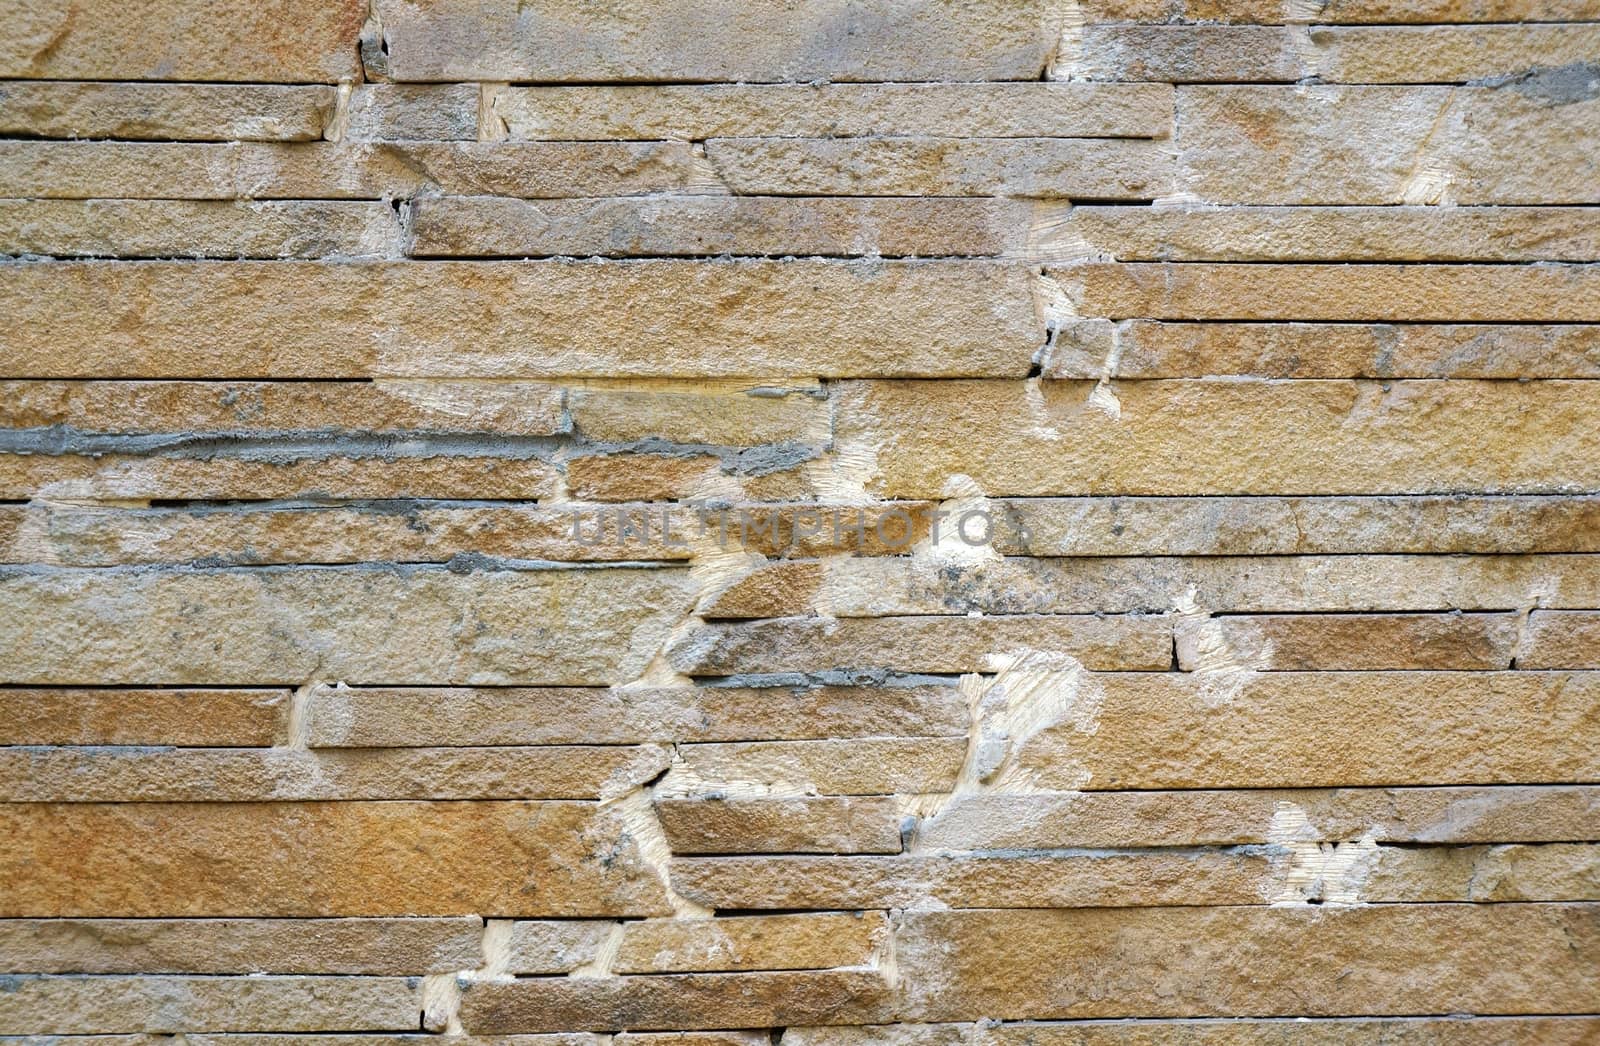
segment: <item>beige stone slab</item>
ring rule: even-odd
[[[67,257],[150,258],[392,258],[402,253],[403,237],[398,215],[384,202],[308,200],[280,201],[117,200],[0,200],[0,253]]]
[[[669,256],[770,255],[932,257],[985,256],[1021,257],[1047,253],[1047,244],[1034,242],[1040,225],[1065,205],[979,198],[902,198],[667,196],[566,200],[522,200],[499,197],[422,197],[412,204],[413,256]]]
[[[0,197],[90,199],[99,197],[203,200],[324,198],[353,200],[407,197],[422,192],[554,197],[726,191],[687,142],[626,143],[458,142],[398,142],[214,143],[0,141]]]
[[[1039,787],[1090,789],[1374,786],[1453,784],[1575,783],[1593,780],[1600,761],[1600,707],[1594,700],[1595,678],[1588,673],[1258,673],[1227,669],[1187,674],[1139,673],[1098,676],[1092,734],[1070,721],[1040,733],[1017,754],[1018,764]]]
[[[1138,140],[1043,138],[935,138],[897,137],[861,139],[805,138],[717,138],[705,142],[706,158],[728,190],[743,195],[1089,197],[1099,199],[1151,199],[1174,192],[1174,154],[1168,142]]]
[[[607,684],[635,679],[690,602],[689,581],[682,570],[489,570],[461,573],[433,567],[373,567],[280,570],[56,571],[11,570],[0,574],[0,589],[15,612],[0,624],[0,656],[9,682],[67,684],[232,684],[239,680],[300,685],[314,678],[351,682]]]
[[[1499,496],[1441,495],[1386,497],[1274,497],[997,499],[997,506],[1012,525],[996,529],[996,549],[1007,555],[1201,555],[1600,552],[1600,499],[1587,496]]]
[[[944,738],[868,738],[685,744],[678,746],[672,769],[659,785],[665,794],[713,797],[741,789],[770,790],[776,794],[871,795],[943,792],[953,787],[969,743],[964,735]]]
[[[1600,604],[1600,558],[1583,555],[1525,556],[1341,556],[1004,558],[956,567],[891,557],[779,562],[761,567],[719,594],[708,609],[712,618],[759,618],[804,614],[820,609],[839,618],[875,618],[883,615],[1160,614],[1164,609],[1181,611],[1192,628],[1213,628],[1207,614],[1526,610],[1530,607],[1585,608]],[[996,625],[971,630],[1002,635]],[[1154,620],[1145,627],[1167,627]]]
[[[682,636],[668,652],[676,668],[691,675],[723,675],[739,673],[883,668],[905,672],[955,673],[993,670],[993,657],[1017,649],[1044,650],[1070,655],[1094,670],[1164,670],[1171,661],[1171,623],[1161,617],[1047,616],[969,618],[944,616],[856,619],[804,617],[735,624],[714,623]]]
[[[939,498],[953,475],[966,475],[988,496],[1106,495],[1575,494],[1600,490],[1600,464],[1579,436],[1600,422],[1600,392],[1593,382],[1400,381],[1389,383],[1336,381],[1266,382],[1136,381],[1115,383],[1116,417],[1106,411],[1091,382],[995,382],[931,383],[883,382],[842,385],[836,394],[837,444],[843,453],[861,455],[876,465],[866,487],[876,497]]]
[[[857,899],[873,906],[902,909],[959,908],[1053,908],[1241,904],[1264,904],[1271,895],[1275,861],[1269,854],[1215,851],[1153,852],[1058,855],[1016,854],[981,856],[806,856],[677,858],[672,863],[672,881],[678,893],[707,906],[746,909],[805,907],[852,907]]]
[[[895,938],[903,993],[898,1016],[913,1019],[1018,1018],[1291,1015],[1582,1012],[1593,1003],[1597,908],[1591,904],[1535,906],[1411,906],[1178,909],[907,913]],[[1184,941],[1199,977],[1174,973],[1163,960],[1175,939]],[[1422,983],[1395,974],[1421,965],[1431,972]]]
[[[199,6],[167,2],[127,3],[116,0],[78,0],[43,6],[23,0],[8,0],[0,14],[9,31],[0,56],[0,77],[17,78],[111,80],[288,81],[337,82],[360,74],[355,44],[368,8],[358,0],[245,2],[229,0]]]
[[[379,84],[364,84],[353,89],[346,104],[345,121],[337,130],[342,141],[477,141],[480,137],[478,123],[481,90],[477,84]]]
[[[472,983],[462,1002],[463,1024],[488,1032],[523,1032],[573,1029],[618,1030],[622,1027],[716,1029],[731,1025],[774,1026],[830,1020],[880,1017],[888,1011],[889,988],[877,970],[853,970],[652,975],[599,978],[551,978]]]
[[[451,919],[330,919],[304,920],[194,919],[0,919],[0,967],[17,972],[107,974],[191,973],[198,974],[385,974],[406,975],[471,969],[481,965],[482,920],[470,916]]]
[[[1277,379],[1394,378],[1465,379],[1600,378],[1600,327],[1588,325],[1392,324],[1340,323],[1186,323],[1132,320],[1116,324],[1103,320],[1084,320],[1062,328],[1044,371],[1048,377],[1087,379],[1102,378],[1115,347],[1114,376],[1137,379],[1234,375]]]
[[[842,83],[653,85],[505,88],[492,93],[491,107],[513,140],[704,140],[710,138],[769,137],[1106,137],[1163,138],[1171,135],[1173,91],[1167,84],[1013,83],[963,83]]]
[[[1600,100],[1581,66],[1546,71],[1496,87],[1328,86],[1200,86],[1179,88],[1177,117],[1183,128],[1182,182],[1184,190],[1210,202],[1264,204],[1491,204],[1589,204],[1600,202],[1595,179],[1595,137]]]
[[[1554,845],[1408,849],[1379,848],[1375,865],[1359,890],[1364,901],[1384,903],[1426,900],[1480,903],[1499,902],[1586,901],[1600,900],[1600,846],[1589,844],[1558,844]]]
[[[91,916],[146,918],[164,916],[308,917],[334,915],[634,916],[670,914],[662,889],[614,809],[576,802],[339,802],[331,803],[71,804],[6,804],[0,813],[10,843],[0,862],[11,888],[0,902],[4,917]]]
[[[122,500],[188,499],[212,501],[314,498],[394,499],[398,498],[530,500],[555,496],[561,488],[559,467],[532,456],[479,456],[444,453],[386,455],[387,447],[361,447],[356,457],[338,453],[336,442],[313,448],[291,447],[285,454],[268,447],[246,456],[149,456],[121,454],[0,454],[0,497],[22,500],[38,497],[65,500]]]
[[[608,920],[518,920],[512,924],[506,972],[515,975],[569,973],[594,961],[601,947],[613,933],[618,924]]]
[[[620,974],[759,970],[822,969],[866,965],[887,934],[887,921],[881,912],[816,913],[689,920],[648,920],[626,924],[612,970]]]
[[[1278,320],[1481,323],[1591,323],[1600,317],[1594,304],[1600,281],[1600,265],[1390,265],[1157,263],[1105,264],[1052,270],[1052,276],[1078,315],[1114,318],[1251,321]]]
[[[290,692],[279,689],[85,689],[49,687],[0,689],[0,745],[163,745],[222,747],[271,746],[286,729]]]
[[[1600,613],[1585,611],[1558,611],[1536,610],[1529,615],[1525,645],[1519,650],[1517,665],[1526,669],[1586,668],[1600,666]]]
[[[1381,669],[1481,671],[1512,668],[1512,658],[1517,655],[1522,617],[1515,613],[1489,614],[1458,614],[1347,615],[1333,614],[1227,616],[1216,618],[1195,629],[1180,625],[1177,631],[1177,654],[1180,667],[1187,671],[1206,668],[1221,643],[1231,652],[1231,656],[1262,671],[1340,671]]]
[[[1172,83],[1241,83],[1293,81],[1307,75],[1293,28],[1273,25],[1149,25],[1093,24],[1085,28],[1070,61],[1053,69],[1053,75],[1101,81],[1150,81]]]
[[[11,802],[233,802],[343,800],[418,800],[599,799],[619,795],[668,769],[669,749],[654,746],[563,746],[517,749],[482,748],[304,751],[289,750],[124,748],[114,747],[0,749],[0,800]]]
[[[628,744],[655,741],[728,741],[870,737],[889,731],[902,736],[949,736],[966,730],[966,702],[953,686],[810,686],[800,683],[760,687],[637,687],[610,689],[490,688],[373,688],[320,686],[312,689],[307,717],[309,742],[313,747],[366,747],[452,745]]]
[[[1600,25],[1500,24],[1343,27],[1314,26],[1308,33],[1315,56],[1309,66],[1324,82],[1369,83],[1452,83],[1522,77],[1538,80],[1550,77],[1548,70],[1566,69],[1560,82],[1570,80],[1573,90],[1582,93],[1587,73],[1582,67],[1600,62]],[[1600,15],[1600,10],[1590,5],[1590,19]]]
[[[270,263],[52,263],[0,267],[0,307],[18,320],[0,339],[9,377],[638,377],[921,375],[1026,374],[1045,331],[1033,307],[1035,276],[1026,267],[981,261],[909,262],[656,262],[497,262],[362,264]]]
[[[1044,243],[1076,246],[1119,261],[1271,261],[1283,262],[1368,261],[1457,262],[1466,261],[1593,261],[1600,257],[1600,209],[1583,207],[1281,207],[1227,206],[1143,207],[1098,205],[1074,207],[1051,232],[1039,234]]]
[[[568,383],[563,397],[568,429],[579,438],[596,442],[625,444],[648,440],[733,447],[754,447],[766,444],[796,444],[825,445],[831,437],[827,391],[815,381],[755,380],[584,381]]]
[[[307,141],[321,139],[335,111],[336,88],[325,86],[182,84],[11,81],[0,90],[0,133],[20,137],[95,139]]]
[[[421,1010],[420,983],[414,978],[384,977],[23,977],[8,980],[16,986],[0,995],[0,1033],[51,1033],[86,1034],[135,1030],[151,1032],[226,1031],[408,1030],[416,1025]]]
[[[375,8],[385,47],[363,49],[368,67],[397,80],[468,80],[596,83],[606,81],[947,81],[1038,80],[1058,43],[1065,17],[1027,4],[979,8],[920,7],[909,10],[885,0],[856,5],[830,0],[796,12],[757,8],[732,0],[688,0],[643,8],[596,9],[577,0],[467,2],[454,0],[424,6],[381,0]]]
[[[673,854],[771,853],[897,853],[901,850],[899,802],[890,797],[803,797],[751,799],[712,796],[688,799],[660,799],[654,804]]]
[[[396,432],[552,436],[566,431],[563,388],[548,383],[382,380],[376,382],[0,381],[0,424],[19,429],[63,426],[80,433],[163,433],[231,435],[282,432],[327,435]]]
[[[1378,843],[1448,845],[1563,842],[1593,838],[1600,816],[1600,791],[1589,785],[1291,789],[1084,792],[1058,795],[983,794],[960,797],[917,827],[917,842],[931,851],[1001,851],[1037,849],[1221,846],[1251,846],[1284,841],[1349,842],[1368,837]],[[1404,676],[1395,685],[1403,690]]]
[[[913,1024],[787,1028],[784,1035],[795,1046],[1057,1046],[1286,1046],[1292,1042],[1317,1046],[1496,1046],[1512,1040],[1575,1046],[1585,1043],[1600,1029],[1600,1020],[1592,1017],[1422,1017],[1318,1019],[1299,1018],[1106,1021],[1022,1021],[999,1024]]]

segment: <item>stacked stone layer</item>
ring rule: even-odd
[[[0,739],[0,1042],[473,1046],[1065,1046],[1593,1043],[1600,1033],[1600,8],[1594,0],[851,0],[583,3],[573,0],[0,1]]]

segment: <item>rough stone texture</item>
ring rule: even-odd
[[[347,3],[0,0],[0,588],[0,1040],[20,1046],[1329,1046],[1575,1045],[1600,1039],[1600,109],[1598,0],[376,0]]]
[[[1465,1012],[1514,1014],[1551,1006],[1578,1011],[1593,1003],[1597,937],[1593,908],[1550,904],[1536,908],[1379,906],[1346,910],[1242,908],[1103,911],[907,913],[897,933],[903,1017],[927,1020],[1040,1017],[1191,1016],[1199,1012],[1223,1016]],[[1176,974],[1163,962],[1175,938],[1185,942],[1189,962],[1208,972],[1204,978]],[[1421,962],[1431,970],[1426,984],[1413,984],[1394,973]]]
[[[1183,128],[1182,180],[1185,190],[1209,202],[1264,204],[1592,204],[1600,201],[1593,174],[1600,90],[1590,85],[1592,66],[1577,65],[1493,88],[1369,86],[1188,87],[1178,90],[1178,118]],[[1522,142],[1522,147],[1507,151],[1505,141]]]
[[[16,884],[0,902],[2,916],[246,916],[413,915],[564,916],[669,914],[659,883],[645,865],[620,815],[589,802],[338,803],[12,804],[0,806],[0,820],[10,841],[0,864],[8,881]]]
[[[321,139],[335,110],[336,89],[322,86],[88,83],[8,82],[0,90],[0,133],[16,137],[204,141],[307,141]]]
[[[482,925],[475,917],[451,919],[205,920],[139,919],[57,919],[0,921],[0,963],[10,970],[44,973],[116,974],[153,973],[234,974],[415,974],[469,969],[478,966]]]
[[[811,83],[547,88],[506,88],[493,93],[492,110],[513,140],[705,140],[710,138],[923,136],[928,137],[1102,137],[1161,138],[1170,135],[1173,89],[1163,84],[1008,83],[895,83],[867,84]]]
[[[358,0],[225,0],[196,7],[167,0],[75,0],[42,6],[25,0],[8,0],[0,10],[0,22],[7,26],[5,41],[0,47],[0,76],[16,78],[113,80],[290,81],[334,82],[357,74],[356,38],[368,8]]]
[[[1024,373],[1045,336],[1031,297],[1035,277],[1025,268],[981,261],[907,263],[650,261],[613,263],[554,262],[351,265],[303,263],[14,265],[0,269],[0,305],[18,320],[0,341],[11,367],[28,377],[550,377],[919,374],[929,376]],[[174,341],[185,344],[181,356],[166,351]]]
[[[0,745],[156,745],[226,747],[271,746],[286,729],[291,694],[282,689],[135,689],[13,688],[0,690]]]
[[[171,570],[152,573],[9,569],[0,574],[0,589],[15,612],[0,628],[0,658],[13,682],[97,684],[232,684],[242,679],[299,685],[316,678],[378,684],[402,678],[436,684],[492,683],[611,684],[634,679],[689,601],[682,572],[515,570],[490,568],[478,571],[423,567],[329,568],[301,570]],[[457,605],[471,606],[469,617],[460,619]]]
[[[1064,328],[1051,354],[1048,377],[1098,379],[1106,373],[1107,359],[1115,351],[1114,377],[1133,379],[1232,375],[1287,379],[1336,378],[1592,378],[1600,376],[1600,328],[1586,325],[1462,325],[1327,323],[1176,323],[1134,319],[1113,325],[1103,320],[1086,320]]]
[[[382,28],[383,54],[365,53],[366,61],[397,80],[676,81],[809,81],[1037,80],[1056,47],[1067,16],[1025,4],[962,7],[944,4],[907,6],[887,0],[856,4],[828,0],[798,12],[751,7],[736,0],[686,0],[660,5],[597,10],[578,0],[464,2],[453,0],[423,6],[389,0],[374,5]]]

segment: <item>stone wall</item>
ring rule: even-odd
[[[0,829],[0,1037],[19,1043],[384,1046],[437,1040],[507,1046],[1066,1046],[1597,1043],[1600,1022],[1600,0],[161,0],[0,0]]]

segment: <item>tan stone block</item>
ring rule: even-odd
[[[0,253],[70,257],[345,258],[389,258],[402,253],[402,234],[396,211],[383,202],[344,201],[0,200]]]
[[[909,10],[885,0],[854,6],[833,0],[797,12],[753,8],[736,0],[692,0],[643,8],[596,9],[577,0],[467,2],[453,0],[421,6],[381,0],[376,7],[384,44],[380,72],[397,80],[441,81],[464,80],[569,82],[634,81],[947,81],[1038,80],[1058,44],[1063,17],[1026,4],[973,8],[937,6]],[[369,65],[379,58],[372,49],[366,54]]]
[[[1433,262],[1484,261],[1589,261],[1600,258],[1600,209],[1573,207],[1188,207],[1078,206],[1065,216],[1053,236],[1121,261],[1410,261]],[[1391,333],[1398,338],[1412,330],[1399,327]]]
[[[1595,13],[1592,0],[1420,0],[1326,0],[1318,17],[1326,21],[1345,23],[1387,23],[1508,22],[1580,22],[1592,20]]]
[[[1376,864],[1361,886],[1362,899],[1374,902],[1430,900],[1434,901],[1491,902],[1584,901],[1600,900],[1600,848],[1592,844],[1556,844],[1537,846],[1519,845],[1463,848],[1379,849]]]
[[[743,453],[725,454],[702,453],[692,449],[678,449],[667,453],[595,452],[568,458],[565,464],[566,491],[582,501],[620,503],[729,500],[742,502],[761,500],[792,501],[814,496],[815,490],[804,465],[820,453],[815,448],[787,445],[752,449]],[[675,534],[674,540],[685,541],[694,530],[688,528]]]
[[[0,96],[0,133],[20,137],[98,139],[310,141],[320,139],[335,110],[336,91],[333,87],[317,86],[55,82],[8,82]]]
[[[0,55],[0,76],[11,78],[126,80],[270,81],[277,80],[334,82],[359,75],[355,42],[368,8],[358,0],[337,0],[331,3],[273,0],[264,3],[227,0],[198,7],[168,2],[126,3],[115,0],[78,0],[42,7],[23,0],[8,0],[0,14],[9,31]]]
[[[67,427],[77,433],[177,433],[169,443],[155,442],[151,450],[184,446],[186,441],[213,434],[239,436],[262,432],[309,433],[319,437],[401,432],[550,436],[564,432],[563,389],[544,383],[393,380],[371,382],[51,381],[0,381],[0,421],[12,428]]]
[[[660,787],[669,794],[718,796],[739,789],[771,789],[774,794],[873,795],[948,791],[954,784],[968,746],[964,736],[942,738],[870,738],[685,744],[678,747],[678,757]]]
[[[618,1046],[770,1046],[770,1033],[763,1031],[708,1031],[704,1032],[624,1032],[614,1037],[613,1042]]]
[[[501,197],[422,197],[412,203],[413,256],[534,256],[765,255],[934,257],[1049,255],[1035,230],[1066,205],[980,198],[816,198],[715,196],[707,195],[528,201]]]
[[[8,990],[0,995],[0,1034],[49,1033],[86,1034],[135,1030],[154,1032],[215,1031],[321,1031],[390,1029],[405,1030],[416,1026],[421,1008],[419,984],[415,979],[392,977],[122,977],[27,976],[8,978]]]
[[[845,914],[801,914],[686,920],[648,920],[625,924],[621,945],[611,969],[619,974],[761,970],[822,969],[866,965],[887,934],[887,924],[882,912],[857,912]]]
[[[56,263],[0,268],[0,309],[17,320],[0,338],[13,377],[431,377],[838,376],[867,373],[936,376],[1026,373],[1045,333],[1032,301],[1035,276],[1026,267],[979,261],[909,262],[653,262],[398,263],[393,265],[293,263]]]
[[[493,93],[491,106],[513,140],[686,140],[750,137],[1103,137],[1168,138],[1172,125],[1173,89],[1166,84],[1014,83],[812,83],[800,84],[706,84],[504,88]]]
[[[300,685],[313,678],[376,683],[399,677],[418,683],[493,683],[612,684],[635,679],[690,602],[689,581],[682,570],[488,570],[460,573],[442,568],[372,566],[274,571],[184,570],[131,573],[15,570],[0,573],[5,604],[16,611],[0,623],[0,655],[10,682],[68,684],[230,684],[239,679]]]
[[[842,385],[835,395],[836,451],[876,459],[870,493],[895,498],[938,498],[952,475],[964,474],[988,495],[1152,495],[1512,493],[1553,494],[1600,491],[1600,461],[1567,436],[1600,426],[1600,397],[1587,382],[1283,382],[1133,381],[1113,385],[1119,408],[1115,419],[1091,401],[1093,382],[993,382],[940,385],[924,382],[879,382]]]
[[[1180,667],[1187,672],[1209,667],[1219,644],[1238,660],[1262,671],[1320,671],[1388,669],[1433,670],[1490,670],[1511,668],[1518,646],[1521,616],[1517,614],[1461,614],[1228,616],[1216,618],[1193,630],[1178,626],[1177,654]]]
[[[503,1036],[482,1036],[470,1035],[452,1036],[452,1046],[609,1046],[602,1038],[588,1033],[551,1033],[547,1034]],[[400,1034],[384,1035],[378,1034],[296,1035],[295,1046],[424,1046],[438,1035],[424,1032],[411,1032]],[[218,1035],[187,1035],[192,1046],[283,1046],[282,1036],[232,1034]],[[122,1044],[98,1041],[87,1046],[122,1046]]]
[[[1581,66],[1546,71],[1496,87],[1326,86],[1197,86],[1178,89],[1178,118],[1183,128],[1182,182],[1186,191],[1212,202],[1262,204],[1383,204],[1452,202],[1462,204],[1581,204],[1598,202],[1592,166],[1600,99],[1585,82]]]
[[[1076,313],[1093,316],[1188,320],[1289,320],[1467,322],[1592,322],[1600,317],[1600,269],[1587,265],[1392,265],[1092,263],[1051,272]]]
[[[670,914],[659,882],[643,861],[619,814],[587,802],[335,802],[259,804],[9,804],[0,806],[0,818],[10,842],[0,862],[11,889],[0,901],[3,917],[111,916],[136,918],[207,915],[311,917],[333,915],[637,916]]]
[[[245,974],[416,974],[473,969],[481,965],[482,922],[473,916],[450,919],[382,919],[270,920],[232,919],[38,919],[0,920],[0,966],[13,971],[49,973],[121,974],[146,973]]]
[[[614,1031],[623,1028],[724,1028],[730,1026],[781,1026],[830,1020],[866,1018],[887,1013],[890,994],[882,975],[874,970],[674,974],[596,978],[547,978],[471,983],[461,1004],[463,1025],[485,1032],[540,1031],[579,1028]]]
[[[1086,792],[1054,795],[979,794],[960,797],[917,827],[917,842],[932,851],[1213,846],[1257,845],[1285,840],[1319,842],[1355,841],[1369,836],[1377,843],[1422,844],[1545,843],[1593,837],[1600,822],[1599,791],[1592,785],[1291,789],[1250,788],[1246,791],[1197,791]]]
[[[998,501],[998,509],[1013,525],[996,533],[996,547],[1002,554],[1048,556],[1213,555],[1600,552],[1600,498],[1585,496],[1493,496],[1445,495],[1381,497],[1120,498],[1034,498]],[[1016,531],[1026,529],[1026,543]]]
[[[1581,90],[1586,74],[1582,67],[1600,62],[1600,25],[1523,24],[1458,26],[1446,25],[1359,27],[1315,27],[1310,30],[1310,42],[1315,51],[1314,69],[1323,81],[1355,83],[1422,83],[1463,82],[1524,76],[1538,79],[1544,71],[1568,66],[1574,88]]]
[[[1133,379],[1229,375],[1305,379],[1328,378],[1593,378],[1600,375],[1600,328],[1576,325],[1468,325],[1324,323],[1179,323],[1133,320],[1116,325],[1114,376]],[[1082,344],[1083,338],[1058,339],[1045,370],[1048,377],[1097,379],[1104,375],[1111,344]],[[1080,321],[1073,330],[1105,321]]]
[[[307,714],[309,743],[314,747],[368,747],[450,745],[628,744],[653,741],[738,741],[768,739],[872,737],[887,731],[903,736],[948,736],[966,730],[966,702],[954,686],[814,686],[801,682],[792,685],[591,689],[539,689],[508,687],[460,689],[314,687]]]
[[[1039,734],[1018,756],[1018,764],[1043,788],[1203,788],[1421,784],[1556,783],[1591,781],[1600,762],[1600,706],[1593,701],[1594,676],[1555,673],[1251,673],[1237,668],[1187,674],[1128,673],[1094,677],[1100,689],[1093,734],[1067,723]]]
[[[568,385],[565,403],[573,432],[584,439],[606,443],[630,443],[643,440],[662,440],[676,443],[747,447],[785,443],[823,445],[831,438],[826,392],[818,383],[785,381],[770,383],[757,379],[702,381],[614,381],[594,380]]]
[[[481,89],[476,84],[414,84],[362,84],[351,91],[347,105],[346,122],[339,129],[341,141],[419,140],[475,141],[479,139],[478,117]]]
[[[753,799],[727,798],[660,799],[654,805],[674,854],[720,853],[898,853],[901,848],[899,803],[891,797],[823,797]]]
[[[1099,199],[1150,199],[1174,192],[1174,153],[1166,142],[1139,140],[1040,138],[903,138],[855,139],[809,138],[719,138],[706,141],[706,158],[730,192],[749,195],[1093,197]]]
[[[883,668],[906,672],[950,673],[994,670],[993,657],[1019,648],[1069,654],[1094,670],[1163,670],[1171,663],[1171,623],[1160,617],[1051,615],[1034,617],[979,617],[921,616],[901,618],[788,618],[744,624],[711,624],[684,635],[668,652],[678,670],[694,675],[725,675],[734,673]],[[735,602],[719,603],[719,612],[732,612]]]
[[[205,561],[218,564],[443,562],[464,554],[547,561],[686,561],[692,549],[665,543],[660,513],[669,512],[673,537],[695,532],[696,512],[681,506],[622,506],[513,504],[487,505],[411,502],[344,505],[212,505],[124,509],[111,506],[42,502],[0,507],[0,562],[80,566]],[[630,523],[649,520],[650,531],[626,530],[615,509]]]
[[[146,500],[150,499],[255,500],[307,497],[376,499],[411,498],[524,499],[551,497],[561,489],[557,466],[536,458],[445,454],[381,456],[385,450],[357,447],[358,456],[339,455],[337,441],[307,453],[301,446],[278,452],[270,447],[250,457],[148,457],[117,454],[0,454],[0,498],[26,499],[41,496],[58,499]],[[206,456],[209,448],[202,446],[195,452]]]
[[[11,802],[215,802],[437,799],[597,799],[621,794],[668,769],[669,749],[655,745],[639,748],[624,746],[565,746],[508,750],[496,748],[413,748],[394,751],[338,750],[310,753],[296,750],[97,748],[32,748],[0,751],[0,800]]]
[[[678,858],[671,863],[674,888],[685,897],[708,906],[737,908],[852,907],[857,899],[873,906],[909,909],[966,908],[1052,908],[1175,905],[1260,904],[1272,895],[1267,886],[1274,872],[1273,858],[1265,852],[1151,852],[1135,854],[1091,853],[1064,856],[1023,854],[954,856],[807,856]]]
[[[933,564],[889,557],[783,562],[763,566],[717,596],[705,613],[711,618],[755,618],[805,614],[820,606],[841,619],[895,615],[1157,614],[1163,607],[1184,609],[1194,623],[1202,624],[1206,613],[1294,613],[1489,610],[1543,606],[1568,608],[1600,606],[1600,558],[1585,556],[1353,556],[1005,558],[968,566]],[[1159,617],[1140,624],[1151,631],[1171,627]],[[990,626],[973,630],[983,637]]]
[[[1131,25],[1097,24],[1084,28],[1076,60],[1052,73],[1057,76],[1068,73],[1075,78],[1109,81],[1151,81],[1176,83],[1293,81],[1305,74],[1292,28],[1283,26],[1165,25]]]
[[[1589,1017],[1424,1017],[1319,1019],[1299,1018],[1041,1022],[1023,1021],[998,1024],[956,1024],[811,1027],[785,1029],[789,1046],[1296,1046],[1497,1046],[1510,1041],[1547,1043],[1553,1046],[1581,1046],[1600,1029],[1600,1019]]]
[[[0,141],[0,196],[82,199],[101,197],[204,200],[321,198],[370,200],[409,196],[426,191],[473,195],[592,196],[654,192],[725,192],[703,159],[688,143],[400,142],[221,143]]]
[[[895,938],[904,999],[897,1016],[927,1020],[1144,1016],[1351,1015],[1386,1013],[1581,1011],[1593,1003],[1597,937],[1595,905],[1413,906],[1098,910],[906,913]],[[1175,973],[1161,957],[1170,955],[1174,939],[1184,941],[1187,968],[1204,974]],[[1422,981],[1397,974],[1421,966],[1431,971]]]
[[[258,689],[221,690],[148,689],[122,690],[55,688],[0,688],[0,745],[158,745],[240,747],[271,745],[286,728],[290,694],[284,690]]]
[[[1525,669],[1554,669],[1600,667],[1600,613],[1580,611],[1557,611],[1535,610],[1529,615],[1525,645],[1520,648],[1517,657],[1517,667]]]
[[[507,972],[513,975],[569,973],[592,962],[602,945],[618,925],[610,920],[565,920],[531,921],[518,920],[512,925]]]

